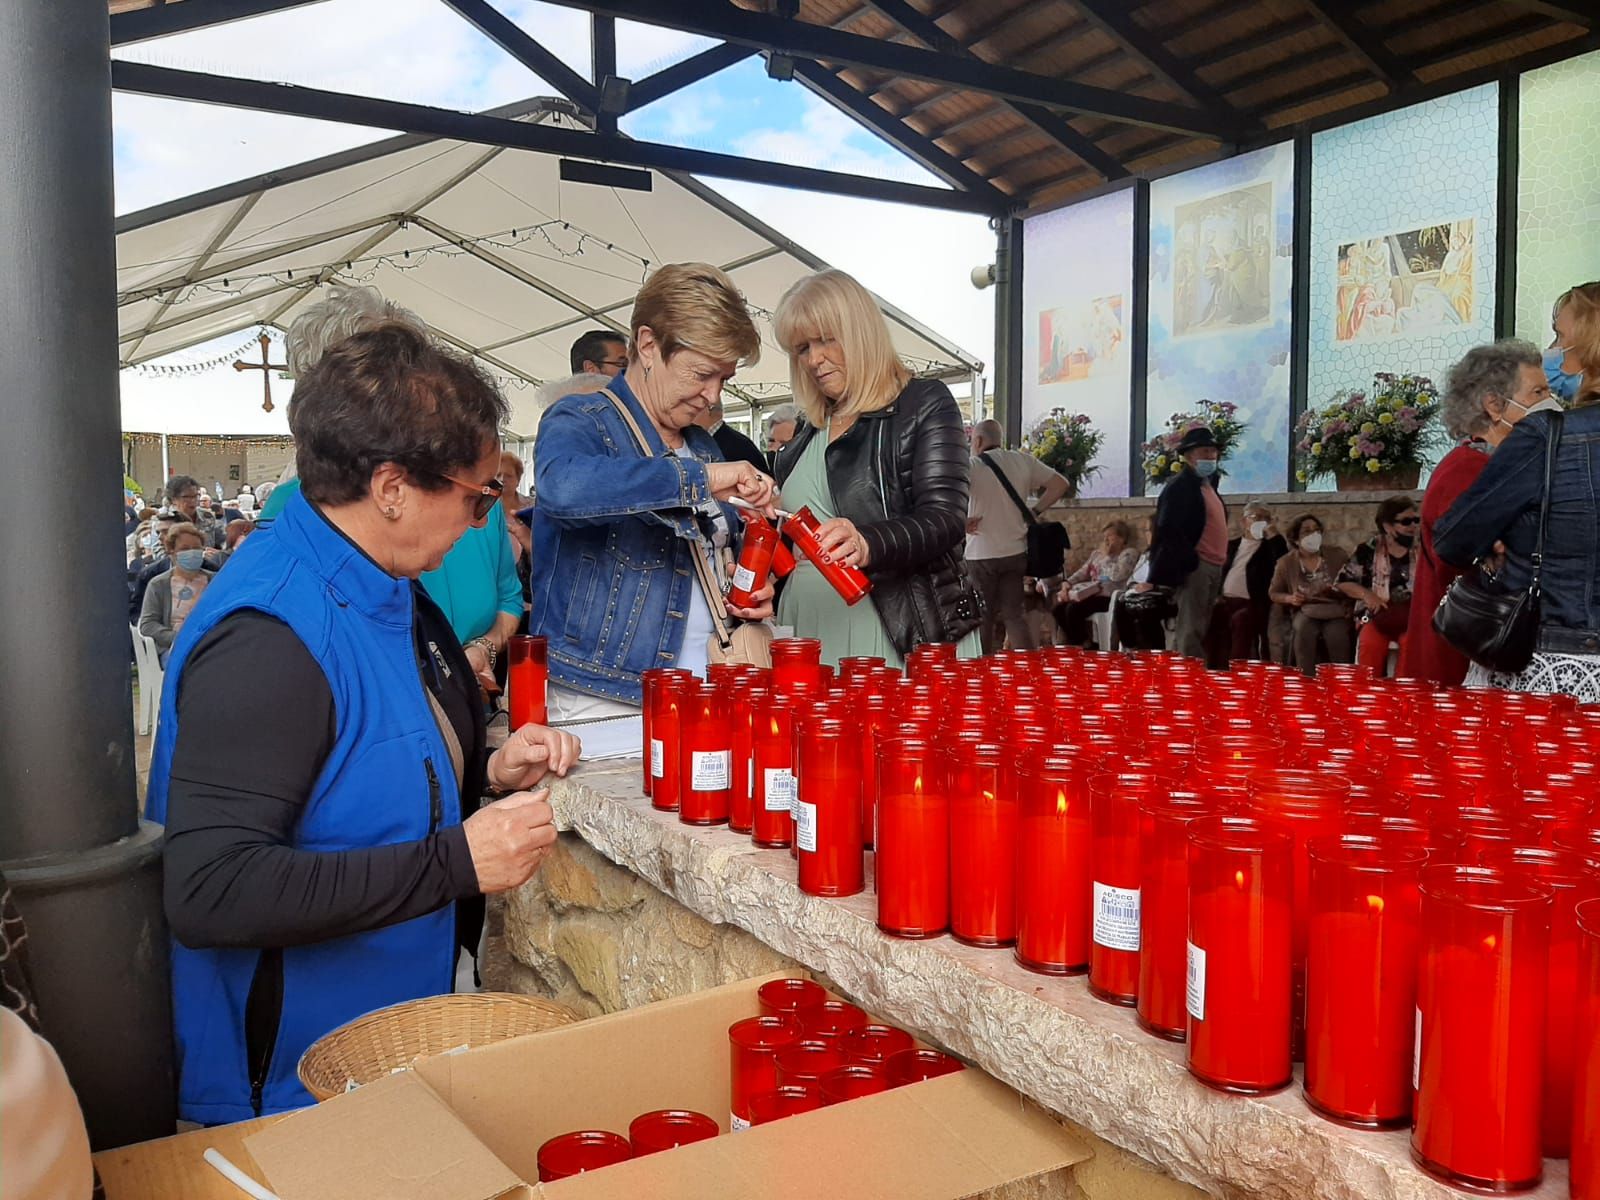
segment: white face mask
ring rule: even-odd
[[[1507,400],[1508,405],[1523,409],[1524,413],[1530,415],[1534,413],[1548,411],[1564,411],[1563,406],[1555,396],[1548,396],[1543,400],[1531,407],[1525,407],[1513,400]]]
[[[1256,520],[1249,525],[1249,536],[1256,540],[1262,540],[1266,533],[1268,526],[1268,522],[1263,520]]]
[[[1319,532],[1313,532],[1303,535],[1300,541],[1301,549],[1312,554],[1319,552],[1322,545],[1323,535]]]

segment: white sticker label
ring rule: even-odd
[[[744,566],[737,566],[732,577],[732,590],[748,591],[752,588],[755,581],[755,573]]]
[[[1186,1008],[1189,1015],[1197,1021],[1204,1021],[1205,1014],[1206,952],[1189,941],[1187,947],[1187,969]]]
[[[747,793],[753,796],[755,785],[755,772],[753,758],[746,759],[747,773],[747,778],[746,789]]]
[[[731,750],[713,751],[691,751],[691,790],[698,792],[714,792],[725,791],[731,787]]]
[[[741,1117],[736,1114],[730,1113],[730,1132],[738,1132],[746,1130],[752,1127],[751,1122]]]
[[[1141,893],[1139,889],[1118,888],[1095,881],[1093,885],[1093,939],[1095,943],[1113,950],[1136,952],[1140,950],[1140,927]]]
[[[652,738],[650,744],[651,774],[653,778],[662,778],[664,774],[664,745],[662,740]]]
[[[810,852],[817,852],[817,807],[797,798],[795,805],[796,835],[797,843],[800,850]]]
[[[795,781],[792,772],[785,768],[764,768],[764,809],[770,812],[792,812],[795,789]]]
[[[1421,1008],[1417,1007],[1415,1011],[1413,1067],[1412,1078],[1413,1091],[1420,1089],[1420,1074],[1422,1051],[1422,1027],[1423,1017]]]

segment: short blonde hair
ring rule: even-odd
[[[638,361],[638,331],[648,326],[667,360],[682,349],[691,349],[717,362],[749,367],[760,359],[760,337],[743,296],[726,272],[707,263],[664,264],[654,272],[637,293],[630,321],[631,338],[628,350],[629,361]]]
[[[1600,282],[1589,282],[1573,288],[1567,293],[1562,308],[1569,309],[1575,332],[1572,345],[1566,348],[1577,357],[1582,368],[1583,380],[1579,403],[1591,403],[1600,398]]]
[[[163,543],[169,554],[176,554],[176,542],[182,537],[193,537],[199,544],[201,549],[206,547],[206,538],[202,531],[193,523],[185,522],[180,522],[169,527],[163,538]]]
[[[799,359],[799,348],[814,338],[827,337],[839,341],[846,366],[848,393],[831,408],[833,415],[844,417],[888,407],[911,379],[911,372],[897,357],[886,321],[875,299],[857,280],[842,271],[830,269],[805,277],[791,286],[780,300],[773,320],[778,344],[790,357],[791,385],[796,400],[810,422],[819,428],[825,425],[830,410],[829,403]]]

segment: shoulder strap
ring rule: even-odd
[[[1564,412],[1551,412],[1550,417],[1550,427],[1545,458],[1538,530],[1535,548],[1532,557],[1533,572],[1530,589],[1535,592],[1539,592],[1543,557],[1552,489],[1553,469],[1564,426]]]
[[[1033,512],[1020,496],[1000,467],[988,456],[990,452],[986,451],[979,455],[979,459],[995,474],[1007,494],[1020,511],[1026,523],[1031,525],[1038,522]]]

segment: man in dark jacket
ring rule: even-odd
[[[694,422],[711,434],[725,460],[730,462],[743,461],[749,462],[759,473],[768,473],[770,468],[767,458],[751,439],[725,423],[723,402],[719,397]]]
[[[1228,541],[1221,593],[1214,610],[1207,639],[1208,665],[1216,669],[1225,669],[1231,660],[1254,658],[1270,614],[1269,588],[1278,560],[1289,549],[1284,538],[1276,532],[1269,507],[1260,502],[1250,502],[1242,512],[1243,535]]]
[[[1211,429],[1201,426],[1187,432],[1175,452],[1183,461],[1185,467],[1166,484],[1157,504],[1155,538],[1150,554],[1148,583],[1135,586],[1142,591],[1156,586],[1173,589],[1177,614],[1174,640],[1177,651],[1192,657],[1205,659],[1205,637],[1221,586],[1227,551],[1227,514],[1217,490],[1217,469],[1220,449]]]

